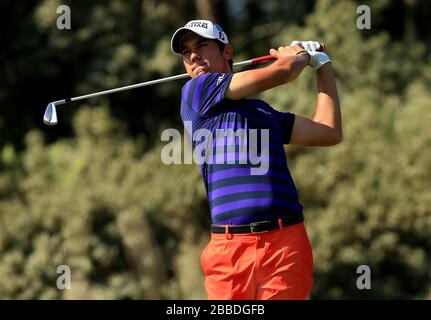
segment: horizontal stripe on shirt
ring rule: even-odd
[[[213,223],[222,222],[237,224],[249,223],[261,219],[267,220],[279,217],[302,216],[302,206],[298,198],[298,194],[288,168],[285,151],[283,145],[289,142],[295,116],[290,113],[276,111],[262,100],[249,99],[233,100],[224,99],[224,95],[232,78],[232,74],[210,73],[193,78],[186,83],[182,91],[181,114],[183,122],[191,121],[192,127],[187,129],[192,138],[199,129],[207,129],[212,138],[208,154],[213,156],[212,163],[202,163],[200,166],[206,189]],[[247,142],[250,143],[250,133],[252,129],[256,130],[256,148],[257,154],[252,155],[256,158],[250,159],[249,148],[245,148],[240,144],[245,142],[239,136],[242,132],[247,134]],[[201,143],[210,141],[203,138],[199,141],[193,141],[193,148],[199,147],[201,155],[205,155],[205,147]],[[261,130],[268,130],[269,137],[261,136],[267,132]],[[267,149],[261,144],[268,140]],[[255,165],[249,162],[254,159]],[[247,159],[248,163],[241,163]]]

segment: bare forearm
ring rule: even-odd
[[[331,128],[334,135],[334,139],[341,141],[342,137],[342,123],[339,99],[331,63],[328,63],[317,70],[316,74],[318,90],[316,110],[315,115],[313,120]]]
[[[225,97],[229,99],[236,100],[250,96],[289,82],[295,79],[302,71],[308,63],[308,56],[305,54],[292,55],[278,58],[274,63],[267,67],[263,68],[235,73],[225,94]]]
[[[307,65],[309,60],[308,54],[304,52],[294,56],[284,58],[285,59],[288,61],[284,61],[283,59],[279,59],[277,62],[286,64],[285,65],[284,82],[285,83],[292,81],[299,76],[299,75]]]
[[[308,55],[305,53],[301,53],[301,54],[278,58],[273,64],[267,67],[272,76],[267,78],[266,81],[268,83],[268,87],[270,88],[284,84],[294,80],[303,70],[307,66],[308,60]]]

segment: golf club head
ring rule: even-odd
[[[46,125],[51,125],[49,126],[56,125],[58,121],[57,118],[57,114],[55,104],[51,102],[52,103],[49,103],[46,109],[43,120]]]

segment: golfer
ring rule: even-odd
[[[205,286],[209,299],[307,299],[313,284],[313,259],[311,245],[304,226],[303,207],[298,198],[298,193],[288,168],[283,145],[290,144],[302,146],[328,146],[340,143],[342,139],[341,115],[338,96],[330,59],[326,53],[318,52],[319,43],[314,41],[295,41],[289,45],[268,51],[276,59],[274,63],[262,68],[232,74],[233,50],[225,33],[220,26],[206,20],[193,20],[175,32],[171,40],[171,48],[174,53],[180,54],[187,73],[192,77],[182,88],[181,119],[192,123],[191,138],[202,128],[214,134],[210,144],[201,150],[213,151],[213,157],[199,165],[207,192],[211,215],[211,239],[201,254],[201,265],[205,278]],[[317,101],[314,119],[272,109],[265,101],[248,98],[276,86],[284,85],[296,79],[308,64],[315,71],[317,82]],[[251,161],[249,152],[245,163],[240,143],[252,143],[251,130],[260,130],[257,149],[260,154],[268,153],[266,171],[255,173],[256,163]],[[221,140],[216,134],[219,129],[235,131],[245,129],[248,139],[241,139],[237,136],[225,138],[226,145],[221,149],[217,143]],[[200,139],[192,139],[194,148],[200,147]],[[296,92],[298,99],[309,92]],[[236,161],[221,161],[230,158]],[[253,149],[250,144],[245,150]]]

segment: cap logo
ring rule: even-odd
[[[186,27],[191,28],[199,27],[202,28],[208,29],[208,23],[204,22],[199,22],[200,21],[196,22],[190,22],[190,23],[186,25]]]
[[[184,36],[190,32],[192,32],[204,38],[217,40],[225,44],[229,43],[228,42],[228,37],[219,24],[215,24],[208,20],[192,20],[188,21],[184,27],[177,29],[171,39],[171,50],[175,53],[180,53],[181,49],[181,43]]]

